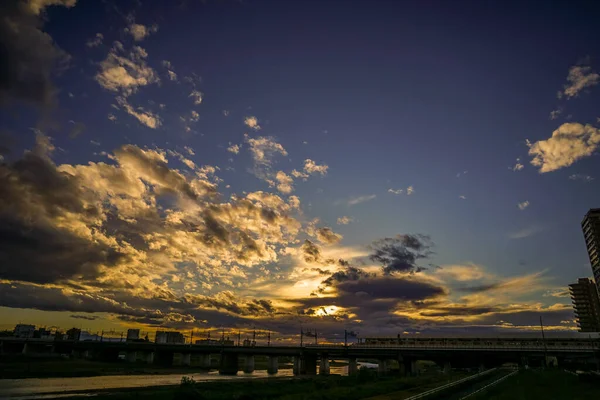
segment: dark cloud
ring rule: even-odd
[[[321,282],[321,287],[324,288],[337,285],[342,282],[349,281],[356,281],[362,278],[368,278],[374,275],[365,272],[355,267],[348,267],[344,270],[338,271],[332,274],[328,278]]]
[[[415,235],[409,234],[399,235],[393,238],[385,238],[375,241],[370,247],[373,253],[368,257],[373,261],[381,264],[384,274],[401,273],[413,273],[425,270],[427,268],[417,265],[417,261],[428,257],[433,253],[429,250],[433,245],[429,236],[418,234]]]
[[[488,291],[496,289],[502,286],[502,282],[497,282],[499,283],[494,283],[482,285],[470,286],[459,288],[457,290],[462,292],[473,293],[479,293]]]
[[[56,90],[52,82],[52,73],[58,68],[65,65],[69,58],[67,54],[56,46],[51,37],[41,30],[43,23],[39,13],[43,12],[43,8],[35,8],[34,4],[44,4],[39,1],[4,0],[0,4],[0,68],[0,103],[6,103],[11,100],[22,101],[41,106],[48,106],[55,102]],[[76,1],[67,1],[68,5],[74,5]]]
[[[72,125],[70,132],[69,133],[69,137],[73,139],[77,137],[86,130],[86,125],[80,122],[72,122],[73,127]]]
[[[67,231],[39,224],[33,225],[28,224],[10,215],[0,214],[0,278],[38,283],[50,283],[75,278],[92,279],[98,277],[100,265],[113,266],[123,259],[124,255],[108,246],[86,240],[72,234]]]
[[[305,262],[310,263],[321,262],[321,255],[319,247],[309,240],[307,238],[301,248]]]
[[[91,320],[89,321],[95,320],[99,318],[99,316],[87,315],[70,315],[71,318],[78,319]]]

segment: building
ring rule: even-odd
[[[579,332],[600,332],[600,300],[596,284],[588,278],[580,278],[577,283],[569,285],[572,300],[575,312],[578,322]]]
[[[593,209],[590,209],[582,221],[582,228],[594,278],[598,290],[600,293],[600,208]]]
[[[156,331],[155,343],[181,344],[185,343],[185,339],[183,334],[179,332],[175,331]]]
[[[127,336],[126,340],[129,341],[135,341],[139,340],[140,336],[140,329],[128,329],[127,332]]]
[[[17,324],[14,329],[14,336],[20,338],[32,338],[34,337],[35,327],[34,325],[22,324]]]
[[[52,332],[48,329],[41,327],[34,331],[33,336],[34,338],[47,339],[51,338],[52,336]]]
[[[77,341],[79,341],[81,337],[81,329],[76,328],[72,328],[66,331],[66,340]]]

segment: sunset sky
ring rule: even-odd
[[[303,327],[333,340],[349,328],[366,335],[515,333],[537,329],[540,315],[549,329],[571,334],[576,327],[567,285],[592,274],[579,223],[589,208],[600,207],[600,74],[600,38],[594,2],[502,2],[501,7],[478,1],[182,1],[8,0],[0,6],[0,327],[9,330],[18,322],[89,330],[162,329],[267,329],[289,339]]]

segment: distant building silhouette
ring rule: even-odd
[[[600,292],[600,208],[596,208],[594,209],[590,209],[582,221],[582,228],[590,261],[591,266],[598,291]]]
[[[577,283],[569,285],[572,300],[575,312],[578,322],[579,332],[600,332],[600,300],[596,284],[591,280],[587,278],[579,278]]]
[[[179,332],[175,331],[156,331],[155,343],[171,343],[180,344],[185,343],[185,339],[183,334]]]
[[[66,334],[67,340],[78,341],[80,340],[81,336],[81,329],[77,328],[72,328],[68,330],[67,330]]]
[[[126,340],[129,341],[136,341],[140,339],[140,329],[128,329],[127,331],[127,335]]]
[[[35,329],[35,325],[23,324],[17,324],[14,329],[14,336],[20,338],[32,338],[34,337]]]

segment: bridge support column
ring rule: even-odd
[[[245,373],[250,373],[254,372],[255,368],[255,359],[253,355],[249,355],[245,357],[244,370]]]
[[[135,351],[128,351],[126,355],[126,360],[129,362],[133,363],[137,361],[137,352]],[[87,355],[88,351],[86,350],[84,357],[88,359]]]
[[[146,362],[149,364],[153,364],[154,362],[154,352],[151,351],[146,354]]]
[[[293,374],[296,375],[300,375],[301,373],[301,364],[302,364],[300,356],[295,356],[293,359]]]
[[[219,371],[219,374],[224,375],[237,375],[238,369],[238,354],[234,353],[222,353],[221,356]]]
[[[527,357],[521,357],[521,368],[526,370],[529,369],[528,361]]]
[[[182,353],[182,357],[181,359],[182,365],[187,366],[191,366],[191,353]]]
[[[28,350],[28,343],[24,343],[22,351],[22,354],[27,354]]]
[[[330,373],[330,368],[329,359],[327,355],[322,355],[320,361],[319,370],[319,374],[322,375],[329,375]]]
[[[480,373],[485,371],[486,369],[484,364],[482,363],[481,362],[478,368],[478,372]]]
[[[211,367],[211,355],[209,354],[200,354],[199,358],[200,368],[205,369],[210,369]]]
[[[268,359],[268,363],[267,370],[268,374],[277,374],[278,370],[278,357],[276,356],[269,356]]]
[[[305,354],[300,358],[299,363],[299,375],[317,375],[317,359],[316,355],[311,355]]]
[[[348,369],[348,374],[349,376],[356,375],[358,372],[358,366],[356,358],[349,358]]]
[[[451,364],[449,361],[445,361],[443,367],[443,372],[444,374],[448,374],[450,373],[452,369]]]
[[[418,375],[418,369],[416,360],[405,359],[403,362],[404,370],[404,374],[407,376],[414,376]]]
[[[383,376],[383,375],[387,375],[389,372],[389,360],[387,359],[380,359],[378,363],[378,373]]]

